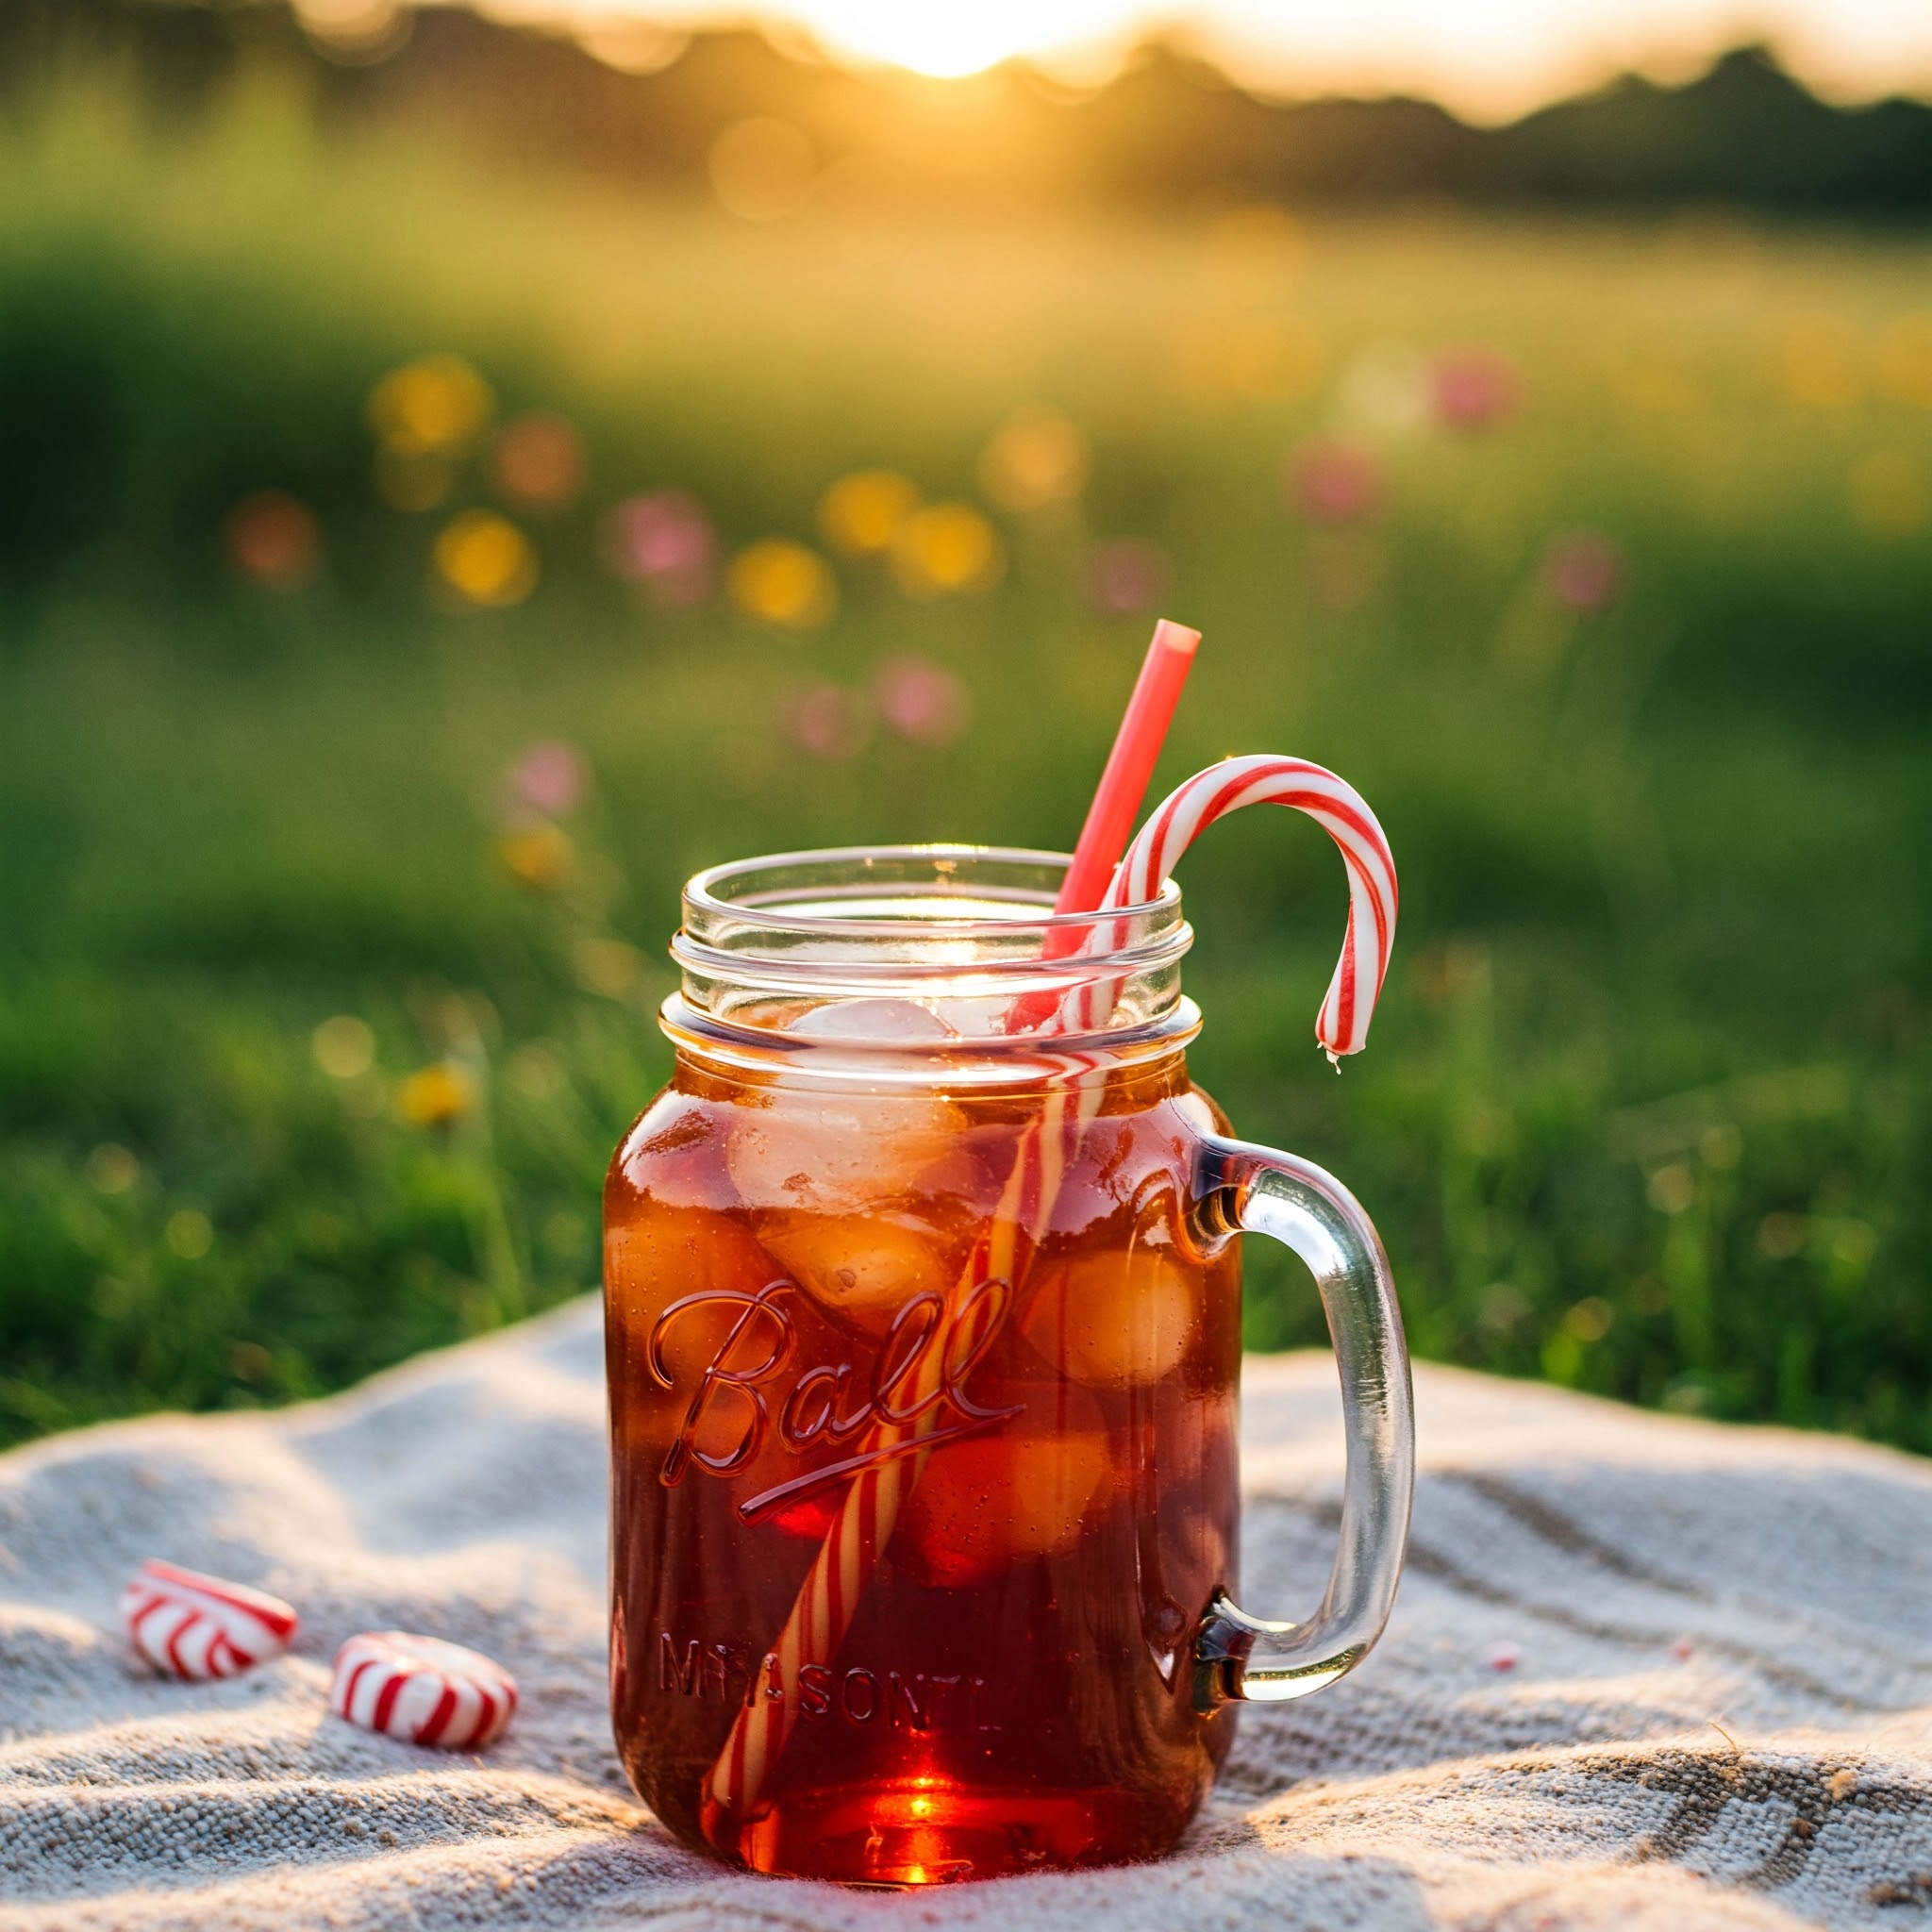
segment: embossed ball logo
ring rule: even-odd
[[[818,1491],[846,1483],[857,1473],[991,1427],[1023,1412],[1024,1405],[987,1408],[971,1398],[965,1384],[997,1340],[1012,1294],[1005,1278],[982,1279],[950,1314],[943,1295],[928,1291],[910,1296],[895,1314],[863,1385],[852,1361],[820,1362],[792,1374],[799,1332],[786,1301],[803,1291],[784,1277],[753,1293],[724,1289],[686,1296],[664,1308],[649,1333],[645,1360],[654,1378],[668,1391],[678,1387],[667,1352],[675,1328],[702,1311],[739,1310],[695,1379],[687,1408],[659,1473],[662,1485],[676,1486],[693,1467],[712,1475],[731,1476],[756,1459],[774,1424],[787,1451],[799,1457],[866,1435],[869,1446],[745,1497],[736,1507],[750,1524]],[[739,1431],[730,1448],[714,1446],[736,1419]]]

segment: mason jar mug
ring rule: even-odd
[[[1392,1602],[1407,1531],[1413,1462],[1408,1370],[1396,1300],[1377,1236],[1347,1191],[1309,1163],[1241,1141],[1186,1069],[1201,1019],[1178,981],[1190,937],[1176,887],[1122,913],[1053,915],[1064,858],[962,846],[814,853],[721,866],[691,880],[674,952],[684,976],[662,1011],[675,1071],[619,1146],[607,1181],[605,1269],[612,1484],[611,1691],[616,1739],[634,1788],[676,1837],[755,1871],[893,1886],[1151,1857],[1174,1844],[1228,1753],[1239,1702],[1300,1697],[1348,1672],[1376,1640]],[[1239,1608],[1240,1231],[1274,1236],[1306,1261],[1324,1298],[1345,1399],[1347,1467],[1338,1555],[1318,1608],[1302,1624],[1271,1623]]]

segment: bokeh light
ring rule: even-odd
[[[534,590],[540,573],[536,551],[526,536],[507,519],[490,510],[473,509],[456,515],[440,532],[434,549],[435,566],[443,583],[467,604],[481,608],[503,608],[521,602]]]
[[[1172,572],[1166,552],[1150,539],[1124,536],[1095,543],[1088,554],[1087,592],[1093,607],[1107,616],[1142,615],[1162,602],[1171,587]]]
[[[940,748],[958,740],[971,724],[972,697],[964,684],[950,673],[925,659],[910,655],[895,655],[880,660],[873,676],[880,711],[888,726],[899,736],[927,748]]]
[[[579,748],[564,741],[544,741],[531,745],[521,754],[509,771],[511,795],[519,805],[549,817],[562,817],[575,809],[582,798],[588,776],[587,763]]]
[[[1326,359],[1321,337],[1306,324],[1292,319],[1252,317],[1199,324],[1186,327],[1175,341],[1174,368],[1181,388],[1191,394],[1257,402],[1289,401],[1309,394],[1315,388]]]
[[[1422,429],[1427,422],[1433,406],[1429,365],[1413,349],[1396,341],[1369,341],[1347,359],[1336,386],[1334,419],[1341,432],[1378,438],[1399,438]]]
[[[1542,563],[1543,579],[1559,603],[1581,615],[1596,615],[1610,607],[1621,595],[1627,569],[1621,550],[1609,538],[1591,530],[1567,532],[1555,539],[1545,551]]]
[[[1379,508],[1385,491],[1384,465],[1374,451],[1362,443],[1324,435],[1306,441],[1291,456],[1284,477],[1290,503],[1308,520],[1319,525],[1339,525],[1363,521]]]
[[[1015,58],[1097,40],[1103,44],[1118,29],[1117,0],[975,0],[974,5],[938,5],[917,0],[814,0],[808,11],[813,26],[830,44],[868,62],[890,61],[924,75],[950,79],[971,75]]]
[[[817,628],[829,620],[838,606],[838,583],[828,563],[810,547],[787,539],[765,539],[749,545],[733,558],[728,575],[728,590],[732,602],[743,614],[774,626],[803,631]]]
[[[472,1110],[476,1099],[474,1081],[465,1068],[454,1062],[444,1061],[430,1064],[408,1075],[397,1087],[395,1097],[396,1112],[407,1124],[421,1127],[435,1127],[452,1124]]]
[[[320,49],[334,59],[352,65],[377,61],[392,52],[408,38],[413,17],[400,0],[294,0],[293,12],[304,31]]]
[[[984,592],[997,585],[1005,571],[1005,551],[997,531],[983,514],[966,503],[947,502],[924,507],[908,518],[895,538],[890,556],[894,583],[908,596],[923,600],[947,595]]]
[[[1859,331],[1840,317],[1821,313],[1790,317],[1782,326],[1777,342],[1777,370],[1783,392],[1792,401],[1807,408],[1844,409],[1860,401],[1866,391],[1865,343]]]
[[[637,948],[623,941],[607,936],[592,935],[578,940],[571,950],[572,968],[579,986],[607,999],[623,1000],[634,992],[641,982],[644,960]]]
[[[1881,448],[1865,453],[1851,466],[1846,484],[1848,503],[1855,520],[1867,530],[1885,539],[1910,536],[1924,528],[1932,509],[1932,487],[1925,465],[1916,455],[1899,448]]]
[[[383,377],[370,393],[367,408],[372,428],[383,446],[406,455],[449,454],[471,446],[486,427],[494,410],[494,397],[489,386],[469,362],[452,354],[438,354],[398,368]]]
[[[606,562],[617,576],[644,587],[654,603],[666,608],[688,609],[703,603],[710,595],[717,546],[713,525],[698,499],[686,491],[672,489],[625,498],[608,512],[602,524],[602,545]]]
[[[568,506],[580,493],[585,478],[585,458],[580,435],[567,419],[554,412],[533,411],[515,417],[501,429],[492,453],[492,469],[499,491],[513,503],[531,510],[557,510]]]
[[[1881,331],[1876,344],[1875,360],[1879,382],[1890,396],[1922,408],[1932,408],[1932,312],[1914,311],[1892,318]]]
[[[691,45],[691,32],[667,23],[624,14],[580,14],[573,23],[574,39],[603,64],[629,75],[642,75],[658,73],[675,64]]]
[[[816,178],[816,157],[809,138],[793,124],[769,116],[752,116],[734,123],[717,137],[708,155],[708,172],[714,194],[726,211],[746,221],[778,220],[798,210],[809,197]]]
[[[873,708],[864,692],[829,683],[818,683],[792,693],[783,707],[782,719],[787,737],[800,749],[813,757],[831,761],[842,761],[857,756],[870,741],[873,729]]]
[[[1429,372],[1430,395],[1436,421],[1454,430],[1474,431],[1494,427],[1515,413],[1522,399],[1522,378],[1513,361],[1499,350],[1487,344],[1463,344],[1441,349],[1431,360]]]
[[[375,1055],[375,1036],[367,1022],[354,1015],[335,1015],[320,1023],[312,1032],[310,1041],[312,1055],[321,1071],[335,1080],[357,1080],[373,1067]]]
[[[819,507],[819,528],[829,548],[847,557],[885,553],[921,503],[921,491],[909,478],[889,468],[853,472],[837,479],[824,492]]]
[[[535,823],[508,832],[497,841],[497,858],[513,878],[533,891],[551,892],[559,890],[571,876],[576,860],[574,842],[560,827],[547,823]]]
[[[1013,411],[999,427],[983,451],[978,470],[979,485],[988,501],[1011,514],[1029,514],[1075,498],[1085,488],[1091,473],[1091,456],[1085,436],[1065,413],[1044,405],[1028,404]]]
[[[262,588],[278,591],[294,590],[312,578],[321,558],[321,532],[314,515],[296,498],[283,490],[263,490],[245,496],[233,507],[224,523],[224,542],[228,560],[238,575]]]
[[[182,1208],[170,1216],[163,1229],[163,1240],[169,1250],[178,1257],[187,1260],[197,1260],[206,1257],[213,1245],[214,1232],[211,1222],[203,1211],[192,1208]]]
[[[88,1180],[99,1192],[111,1196],[128,1192],[141,1177],[141,1164],[130,1150],[115,1141],[97,1144],[90,1153],[84,1167]]]

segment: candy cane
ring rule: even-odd
[[[1373,810],[1355,790],[1327,769],[1304,760],[1269,754],[1230,758],[1183,781],[1151,815],[1124,856],[1103,901],[1103,909],[1124,908],[1150,903],[1193,841],[1218,819],[1250,805],[1272,804],[1299,808],[1326,829],[1341,853],[1349,881],[1352,903],[1343,945],[1316,1021],[1316,1037],[1332,1062],[1362,1050],[1391,955],[1399,900],[1391,851]],[[1121,982],[1102,980],[1076,989],[1062,999],[1058,1024],[1067,1030],[1086,1030],[1106,1024]],[[1124,937],[1124,926],[1093,929],[1083,949],[1102,953]],[[1371,935],[1372,952],[1364,969],[1362,933]]]
[[[939,1427],[938,1404],[921,1405],[940,1388],[957,1324],[976,1347],[1021,1286],[1021,1271],[1050,1223],[1058,1192],[1103,1095],[1099,1056],[1061,1052],[1048,1065],[1049,1088],[1040,1115],[1026,1127],[999,1204],[938,1319],[943,1346],[924,1348],[910,1382],[917,1420],[869,1431],[866,1450],[907,1452],[868,1465],[855,1477],[745,1706],[741,1707],[706,1785],[707,1830],[725,1813],[742,1821],[755,1805],[799,1715],[802,1669],[834,1659],[875,1564],[932,1450],[909,1447]],[[1364,799],[1336,774],[1305,760],[1263,755],[1233,758],[1195,775],[1173,791],[1137,835],[1112,877],[1102,909],[1123,909],[1151,901],[1181,856],[1208,824],[1246,805],[1267,803],[1298,808],[1326,828],[1341,852],[1350,881],[1351,908],[1342,950],[1317,1019],[1316,1036],[1332,1059],[1361,1050],[1389,961],[1398,905],[1395,873],[1387,839]],[[1068,993],[1056,1016],[1063,1030],[1083,1031],[1106,1023],[1120,983],[1101,981]],[[1104,927],[1090,936],[1087,950],[1106,949]],[[981,1291],[1003,1280],[1011,1286],[1005,1298]],[[1360,951],[1364,931],[1373,942],[1366,972]]]

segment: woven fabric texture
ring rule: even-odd
[[[605,1698],[605,1493],[599,1314],[588,1300],[518,1329],[414,1362],[342,1397],[277,1413],[151,1419],[59,1437],[0,1458],[0,1928],[541,1927],[1001,1928],[1174,1932],[1175,1927],[1742,1927],[1932,1925],[1932,1464],[1840,1440],[1656,1417],[1554,1391],[1430,1367],[1417,1372],[1422,1471],[1408,1571],[1388,1638],[1357,1674],[1307,1703],[1245,1712],[1232,1762],[1189,1839],[1161,1864],[891,1895],[735,1876],[670,1842],[626,1790],[609,1740]],[[1304,1613],[1326,1576],[1340,1486],[1340,1410],[1326,1357],[1253,1357],[1245,1367],[1245,1600],[1263,1614]],[[329,1658],[346,1635],[382,1626],[421,1630],[483,1648],[519,1675],[525,1706],[508,1736],[481,1755],[434,1753],[361,1733],[325,1713]],[[121,1583],[149,1555],[265,1587],[297,1604],[305,1623],[291,1655],[228,1682],[184,1685],[137,1674],[115,1619]]]

